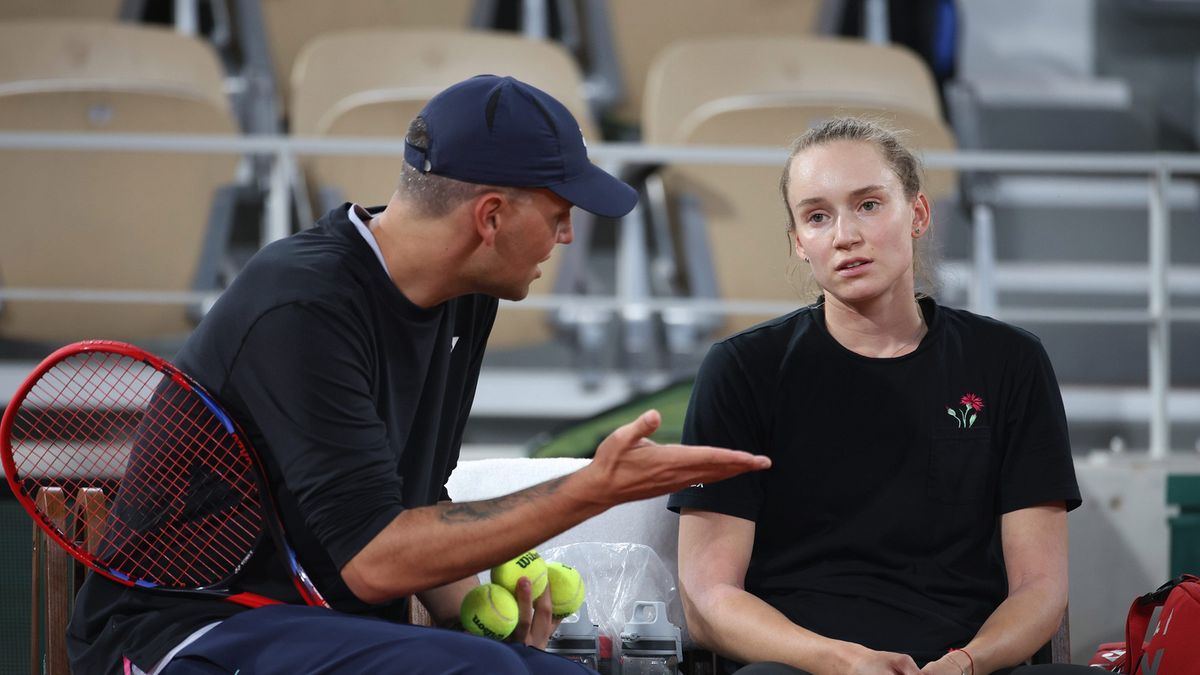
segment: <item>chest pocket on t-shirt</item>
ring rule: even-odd
[[[933,432],[927,488],[931,498],[941,503],[954,504],[976,503],[992,497],[994,465],[990,429],[985,428],[967,429],[944,429]]]

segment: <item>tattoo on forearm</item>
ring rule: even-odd
[[[454,523],[472,522],[490,519],[510,510],[523,503],[535,500],[554,493],[567,477],[563,476],[531,487],[521,491],[489,500],[448,504],[440,513],[442,521]]]

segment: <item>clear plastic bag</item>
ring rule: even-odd
[[[656,552],[650,546],[630,543],[580,542],[540,550],[542,557],[548,561],[562,562],[578,570],[585,584],[589,620],[598,626],[600,635],[608,638],[612,646],[613,663],[620,663],[620,635],[627,621],[631,619],[635,603],[642,601],[661,601],[666,603],[668,621],[685,631],[682,607],[678,595],[675,579]]]

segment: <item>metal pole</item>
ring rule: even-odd
[[[995,270],[996,262],[994,224],[994,213],[990,204],[977,203],[973,209],[973,249],[974,282],[971,287],[971,310],[982,315],[995,316],[997,307],[996,275]]]
[[[522,32],[526,38],[541,40],[546,39],[548,35],[547,24],[548,26],[546,0],[522,0]]]
[[[186,35],[193,36],[198,35],[198,12],[196,4],[198,0],[174,0],[174,15],[176,32]]]
[[[863,7],[863,34],[866,40],[871,43],[885,45],[890,43],[890,33],[888,0],[866,0]]]
[[[1149,383],[1151,403],[1149,454],[1152,459],[1166,459],[1170,445],[1170,426],[1168,416],[1168,398],[1170,386],[1170,326],[1168,273],[1169,269],[1170,216],[1166,193],[1170,183],[1170,171],[1161,166],[1150,178],[1149,191],[1149,305],[1150,321],[1148,333]]]
[[[290,204],[289,195],[290,183],[289,178],[296,173],[294,156],[289,151],[280,149],[276,154],[269,178],[269,190],[265,207],[263,229],[261,241],[263,246],[290,235]]]
[[[652,366],[654,345],[653,340],[652,313],[646,302],[651,296],[647,277],[648,263],[648,253],[644,237],[645,217],[644,205],[639,204],[628,214],[620,219],[619,238],[616,265],[616,295],[622,303],[620,310],[621,325],[630,379],[635,388],[639,387]]]

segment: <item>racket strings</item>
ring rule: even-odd
[[[211,586],[227,579],[245,562],[263,531],[258,489],[248,452],[196,392],[142,361],[124,355],[90,352],[69,357],[49,370],[27,394],[16,417],[12,435],[14,459],[28,495],[47,484],[58,485],[72,501],[81,488],[104,484],[112,501],[95,559],[102,565],[133,579],[169,587],[187,588]]]
[[[175,522],[194,524],[189,528],[163,528],[157,531],[165,540],[158,545],[196,552],[195,558],[178,560],[171,573],[182,578],[207,578],[228,573],[229,561],[238,561],[255,542],[260,524],[246,520],[243,513],[236,508],[245,499],[257,499],[256,486],[247,474],[248,468],[236,465],[238,447],[221,423],[198,398],[182,387],[172,386],[170,394],[157,399],[163,405],[142,428],[155,434],[143,443],[149,446],[171,449],[171,454],[150,465],[158,470],[143,483],[164,485],[156,493],[177,496],[167,505]]]

